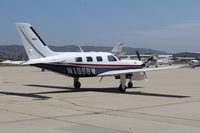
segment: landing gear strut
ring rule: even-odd
[[[80,84],[79,79],[80,78],[76,77],[74,79],[74,88],[80,88],[81,86],[81,82]]]
[[[121,92],[125,92],[126,91],[126,87],[125,82],[126,84],[126,78],[125,74],[121,74],[123,75],[120,75],[120,82],[119,91]]]

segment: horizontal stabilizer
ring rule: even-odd
[[[17,64],[21,65],[27,61],[16,61],[6,60],[1,62],[0,63],[9,64]]]

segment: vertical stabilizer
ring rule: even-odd
[[[115,55],[122,54],[122,50],[124,43],[117,42],[111,51],[111,53],[113,53]]]
[[[46,57],[56,55],[56,52],[54,52],[48,48],[44,42],[33,28],[29,23],[16,23],[17,28],[20,34],[24,47],[29,59],[45,58]]]

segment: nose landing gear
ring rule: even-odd
[[[121,92],[125,92],[126,90],[126,84],[125,86],[126,80],[126,76],[127,75],[124,74],[120,75],[120,82],[119,91]]]
[[[133,80],[131,76],[129,83],[128,81],[128,86],[126,87],[125,83],[126,85],[126,76],[127,75],[123,74],[119,76],[120,80],[119,91],[121,92],[125,92],[127,87],[130,88],[134,87],[133,86],[132,80]]]
[[[120,84],[119,89],[120,92],[125,92],[126,90],[126,85],[124,85]]]

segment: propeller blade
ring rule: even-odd
[[[141,61],[141,57],[140,56],[139,51],[136,51],[136,54],[139,61]]]
[[[154,60],[154,57],[152,56],[148,58],[145,62],[146,63],[147,63]]]

